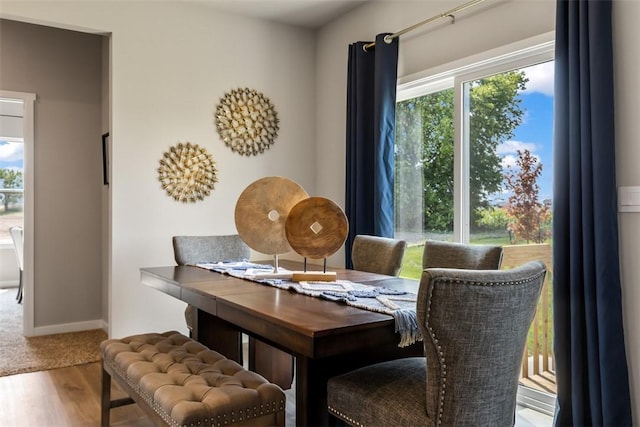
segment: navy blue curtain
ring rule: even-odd
[[[611,0],[558,0],[556,10],[554,183],[553,214],[554,322],[557,386],[556,426],[631,426],[631,411],[621,305],[616,188]]]
[[[345,266],[351,268],[351,250],[354,237],[358,234],[367,234],[393,238],[394,230],[394,154],[395,132],[395,105],[397,78],[398,38],[393,39],[392,44],[383,41],[385,33],[376,36],[376,46],[365,51],[364,46],[370,42],[354,42],[349,47],[347,100],[346,171],[345,211],[349,223],[349,231],[345,246]]]

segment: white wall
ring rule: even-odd
[[[0,288],[17,287],[19,282],[19,271],[16,258],[15,251],[12,243],[0,243]]]
[[[640,87],[637,80],[640,75],[640,28],[637,24],[640,20],[640,2],[616,0],[614,4],[613,11],[614,41],[614,71],[616,127],[616,142],[617,180],[619,186],[640,186],[640,169],[637,162],[640,162],[640,145],[638,141],[640,137]],[[640,309],[640,262],[640,213],[619,213],[620,254],[621,262],[623,315],[631,388],[635,424],[640,422]]]
[[[237,197],[246,186],[258,178],[274,175],[285,176],[299,182],[310,194],[314,193],[315,161],[313,157],[315,126],[315,92],[314,39],[311,31],[223,13],[186,3],[146,2],[66,2],[62,8],[58,2],[22,2],[2,1],[2,17],[96,32],[111,33],[111,145],[112,151],[111,202],[110,333],[115,336],[152,330],[173,329],[185,331],[182,302],[140,285],[139,267],[174,264],[170,236],[179,234],[235,233],[233,214]],[[226,148],[215,131],[213,116],[216,106],[225,92],[239,87],[251,87],[264,93],[274,104],[280,119],[280,134],[271,149],[257,157],[242,157]],[[183,140],[204,146],[217,162],[219,181],[211,196],[195,204],[179,204],[163,193],[157,180],[158,162],[165,150]]]
[[[370,41],[379,33],[388,32],[392,33],[459,5],[459,0],[425,2],[376,2],[363,6],[326,26],[318,33],[317,76],[316,84],[318,95],[316,146],[318,164],[335,166],[331,168],[317,168],[318,194],[339,201],[344,201],[344,148],[346,96],[347,44],[357,41]],[[400,38],[399,78],[404,80],[408,76],[482,52],[554,30],[555,26],[555,0],[517,0],[513,1],[488,1],[474,10],[468,10],[458,15],[454,26],[444,21],[410,33]],[[640,131],[640,91],[637,81],[640,70],[640,30],[636,24],[640,19],[640,2],[616,0],[614,6],[618,172],[619,185],[640,185],[640,170],[634,162],[640,161],[640,146],[637,142]],[[624,304],[623,311],[632,397],[636,420],[640,415],[640,311],[636,309],[640,302],[640,266],[637,255],[640,251],[640,214],[620,214],[622,286]]]

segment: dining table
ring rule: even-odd
[[[393,359],[423,355],[423,346],[421,341],[400,348],[400,334],[396,332],[394,317],[385,313],[373,311],[264,284],[212,271],[195,265],[140,268],[141,283],[194,306],[197,310],[192,337],[212,349],[239,363],[243,362],[242,333],[261,346],[252,346],[250,367],[270,380],[284,377],[284,388],[288,388],[285,379],[294,377],[296,417],[296,426],[314,426],[329,425],[326,401],[326,385],[329,378],[370,364]],[[417,294],[419,281],[342,268],[327,267],[327,271],[335,272],[337,279]],[[279,266],[290,271],[311,271],[306,264],[296,261],[280,260]]]

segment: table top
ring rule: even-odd
[[[395,323],[392,316],[350,306],[346,304],[300,294],[294,291],[280,289],[191,266],[141,268],[141,282],[193,305],[233,324],[249,333],[260,337],[275,346],[294,354],[314,358],[321,358],[399,341],[401,336],[395,332]],[[418,293],[418,281],[353,270],[331,268],[327,271],[336,271],[338,279]],[[301,270],[303,264],[284,260],[279,265],[290,270]]]

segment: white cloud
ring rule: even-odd
[[[517,153],[518,150],[522,151],[527,150],[533,153],[535,151],[538,149],[538,145],[535,143],[531,143],[512,140],[509,140],[497,146],[496,151],[498,154]]]
[[[526,89],[521,93],[531,93],[538,92],[548,96],[554,96],[554,61],[549,61],[544,63],[539,64],[523,69],[529,80],[526,85]]]
[[[0,161],[14,161],[19,160],[23,158],[23,150],[24,144],[18,143],[0,143]]]
[[[516,156],[510,154],[505,156],[501,158],[501,164],[503,169],[512,169],[516,167],[517,166],[516,161]]]
[[[517,156],[512,154],[509,154],[501,158],[501,165],[503,169],[504,170],[517,168]],[[532,156],[539,164],[541,161],[540,157],[536,155],[532,155]]]
[[[503,169],[513,169],[517,167],[516,160],[517,162],[517,152],[520,151],[528,150],[537,161],[541,161],[539,156],[533,153],[539,148],[538,144],[519,141],[511,140],[500,144],[496,149],[496,153],[505,155],[501,159],[501,164]]]

